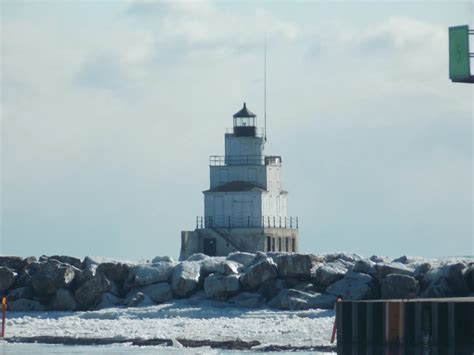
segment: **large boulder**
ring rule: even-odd
[[[82,269],[83,267],[82,261],[81,259],[69,256],[59,255],[52,255],[54,256],[50,256],[49,259],[54,259],[59,261],[73,266],[79,269]]]
[[[276,278],[278,279],[271,279],[266,281],[262,283],[258,290],[258,293],[262,295],[265,299],[267,301],[273,298],[277,295],[284,289],[288,287],[288,283],[286,280],[280,279]]]
[[[389,264],[376,264],[377,271],[377,276],[379,280],[380,281],[388,275],[393,274],[397,274],[410,276],[414,277],[414,271],[409,268],[403,264],[398,262],[393,262]]]
[[[246,267],[250,265],[253,261],[255,257],[255,254],[244,252],[235,252],[230,254],[225,258],[228,260],[236,262],[245,266]]]
[[[469,289],[462,271],[466,268],[466,265],[462,263],[457,263],[455,264],[451,264],[445,265],[432,269],[426,273],[423,279],[423,283],[425,287],[421,294],[422,297],[460,297],[467,296],[469,292]]]
[[[353,263],[354,263],[358,260],[360,260],[363,258],[359,255],[354,253],[330,253],[328,254],[324,254],[323,257],[326,262],[332,262],[338,260],[342,260],[346,262]]]
[[[31,286],[37,296],[42,297],[46,297],[55,293],[58,288],[67,288],[73,280],[75,276],[74,270],[71,265],[63,263],[53,259],[48,259],[48,262],[40,263],[39,270],[31,277]]]
[[[337,296],[327,294],[311,293],[293,289],[283,289],[278,295],[268,302],[269,307],[287,310],[302,310],[318,308],[323,309],[332,309]]]
[[[14,270],[18,271],[22,269],[23,265],[23,259],[22,257],[14,256],[0,256],[0,267],[6,267],[12,270]]]
[[[168,256],[156,256],[156,257],[152,259],[152,263],[165,262],[173,263],[175,262],[174,259]]]
[[[16,274],[14,271],[9,268],[4,266],[0,266],[0,293],[2,293],[10,288],[13,284]]]
[[[53,297],[50,302],[48,308],[54,311],[74,311],[77,307],[77,303],[75,299],[73,294],[69,290],[65,289],[58,289]]]
[[[199,284],[200,280],[200,263],[193,261],[185,261],[178,264],[174,269],[172,275],[171,287],[174,294],[185,297],[193,293],[197,288]]]
[[[342,296],[343,299],[348,300],[358,300],[367,299],[371,298],[373,294],[372,283],[373,279],[370,275],[349,271],[341,280],[337,281],[331,285],[327,288],[326,292],[335,296]]]
[[[381,295],[383,299],[395,299],[412,298],[416,296],[418,281],[417,283],[416,279],[410,276],[397,274],[390,274],[381,281]]]
[[[227,300],[227,304],[228,303],[236,307],[243,308],[255,308],[263,305],[265,301],[264,297],[258,293],[242,292]]]
[[[316,270],[314,278],[317,284],[321,286],[326,287],[331,284],[343,278],[347,272],[349,267],[347,263],[342,260],[336,260],[322,265],[318,268]]]
[[[39,301],[23,298],[20,299],[16,300],[8,303],[8,310],[11,311],[16,312],[14,311],[23,312],[41,312],[45,311],[45,306],[43,306]]]
[[[101,263],[97,266],[96,273],[102,273],[108,280],[116,282],[119,284],[123,284],[124,280],[127,278],[129,270],[129,265],[124,263],[118,262],[105,262]]]
[[[82,270],[79,271],[81,272],[77,272],[77,268],[72,270],[78,274],[76,274],[74,282],[78,288],[87,282],[95,278],[97,270],[97,266],[96,264],[92,264],[88,266],[87,266]]]
[[[100,297],[103,293],[111,290],[112,286],[111,282],[105,278],[102,274],[98,273],[96,276],[85,283],[76,291],[76,299],[79,304],[85,307],[90,307],[95,305],[99,301]]]
[[[33,298],[33,292],[31,288],[29,287],[20,287],[15,289],[8,291],[8,294],[7,294],[9,302],[18,300],[23,298],[27,298],[28,299]]]
[[[367,274],[372,276],[376,275],[377,271],[375,263],[369,259],[362,259],[357,261],[356,261],[354,265],[353,270],[355,272]]]
[[[246,289],[254,289],[260,286],[264,282],[271,279],[275,279],[278,275],[278,271],[277,266],[274,261],[270,258],[265,258],[256,264],[248,268],[245,273],[241,275],[240,280],[242,286]]]
[[[174,263],[167,262],[161,261],[163,262],[159,262],[151,264],[143,264],[132,266],[128,274],[127,284],[134,287],[138,287],[145,286],[157,283],[169,281],[174,269],[175,265]]]
[[[240,288],[239,277],[238,275],[230,275],[226,276],[219,274],[212,274],[206,278],[204,282],[204,290],[207,297],[211,298],[220,299],[224,299],[238,292]]]
[[[201,275],[204,277],[214,273],[218,273],[223,275],[227,275],[238,274],[240,270],[241,270],[243,266],[235,261],[227,260],[222,257],[211,257],[206,259],[201,262]]]
[[[463,272],[464,278],[467,286],[471,292],[474,292],[474,264],[470,264]]]
[[[166,282],[162,282],[145,287],[142,292],[146,295],[153,301],[159,304],[168,301],[172,299],[173,295],[172,296],[172,291],[170,285]]]
[[[123,305],[123,299],[111,293],[107,292],[104,292],[100,297],[98,302],[95,307],[95,309],[99,309],[110,308],[119,306]]]
[[[313,265],[311,256],[306,254],[283,254],[274,258],[278,268],[279,276],[284,277],[309,278],[311,275],[311,270]]]

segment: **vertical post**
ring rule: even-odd
[[[5,326],[6,310],[7,306],[6,297],[3,297],[2,300],[2,322],[1,335],[2,339],[5,335]]]
[[[267,216],[267,226],[269,229],[270,225],[270,216]]]
[[[298,217],[296,217],[296,229],[300,228],[298,226]]]
[[[292,221],[293,217],[290,217],[290,227],[292,230]]]
[[[279,228],[281,228],[281,215],[279,218]]]
[[[287,226],[287,217],[285,217],[284,222],[284,227],[286,230]]]
[[[273,228],[275,228],[275,224],[276,218],[277,217],[273,216]]]

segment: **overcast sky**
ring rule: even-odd
[[[0,254],[35,255],[47,254],[98,255],[128,259],[143,259],[161,255],[179,256],[180,230],[193,230],[196,216],[203,214],[203,191],[209,187],[208,155],[224,154],[224,130],[232,125],[232,114],[240,109],[244,100],[263,123],[263,44],[266,31],[268,44],[268,141],[265,154],[283,156],[283,187],[289,191],[289,214],[300,218],[301,252],[353,251],[361,254],[445,256],[473,255],[473,85],[451,83],[448,78],[448,26],[467,24],[474,28],[474,1],[312,2],[215,2],[39,1],[1,0],[1,218]]]

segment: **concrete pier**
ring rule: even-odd
[[[346,301],[338,302],[336,308],[338,354],[372,354],[396,351],[406,352],[415,354],[425,349],[430,349],[432,354],[472,354],[474,350],[474,297],[463,297],[461,298],[402,299],[384,300]]]

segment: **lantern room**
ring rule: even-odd
[[[256,136],[256,128],[257,122],[256,115],[247,109],[245,101],[243,104],[243,108],[238,112],[233,115],[233,119],[234,133],[235,136]]]

